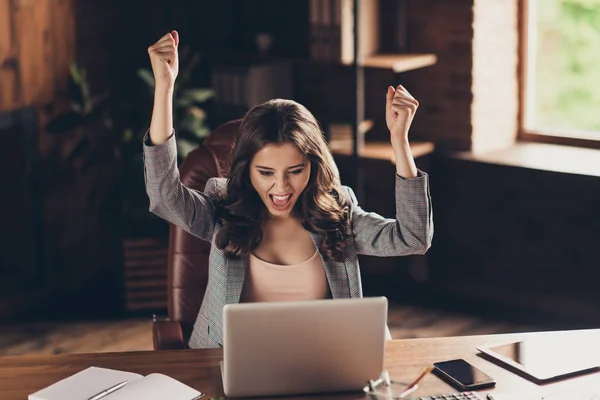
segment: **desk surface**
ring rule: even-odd
[[[222,396],[222,390],[219,363],[222,359],[222,350],[218,349],[136,352],[39,356],[0,357],[0,399],[5,400],[25,400],[29,394],[90,366],[96,366],[137,372],[144,375],[155,372],[164,373],[207,394],[206,400],[213,396]],[[521,400],[538,399],[543,395],[569,388],[582,389],[600,392],[600,372],[539,386],[479,356],[476,347],[519,339],[533,335],[576,335],[578,331],[566,332],[555,332],[419,339],[394,340],[387,343],[385,365],[393,380],[408,381],[414,379],[423,368],[437,361],[455,358],[465,358],[498,381],[493,393],[513,393]],[[419,396],[456,391],[431,373],[424,379],[418,392]],[[292,398],[298,400],[305,398],[349,399],[369,399],[365,394],[358,393]],[[600,335],[600,330],[593,330]]]

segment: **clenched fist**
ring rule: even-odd
[[[392,143],[399,140],[407,140],[409,128],[416,113],[419,103],[401,84],[395,90],[392,86],[388,87],[386,98],[386,120],[387,126],[390,131]]]
[[[178,74],[179,67],[178,52],[179,36],[177,31],[173,30],[172,32],[168,33],[161,38],[154,44],[148,48],[150,59],[155,80],[155,88],[173,89],[175,81]]]

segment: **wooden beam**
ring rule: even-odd
[[[57,96],[66,91],[70,63],[75,59],[75,23],[74,0],[0,0],[0,110],[12,110],[27,106],[38,106],[47,104],[55,100]]]
[[[51,19],[50,24],[51,28],[50,35],[50,46],[52,53],[53,83],[54,95],[60,95],[66,91],[70,70],[70,64],[75,61],[76,45],[76,32],[75,9],[74,0],[51,0]]]
[[[50,0],[15,0],[14,15],[15,33],[18,50],[20,85],[22,92],[22,98],[24,105],[31,105],[49,102],[52,100],[52,56],[49,44],[50,22]]]
[[[15,40],[13,28],[12,13],[12,0],[0,0],[0,111],[6,111],[15,109],[19,107],[20,100],[18,84],[18,69]]]

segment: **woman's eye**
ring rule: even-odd
[[[270,171],[261,171],[263,170],[259,171],[261,175],[266,176],[270,176],[274,173]]]
[[[291,174],[297,175],[303,172],[303,169],[300,169],[296,170],[290,171]]]

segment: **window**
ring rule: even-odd
[[[600,0],[524,0],[523,35],[523,74],[522,119],[524,136],[551,136],[561,138],[573,138],[596,142],[600,142]]]

